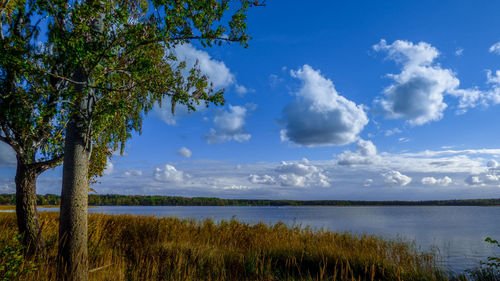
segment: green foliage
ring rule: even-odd
[[[485,264],[488,265],[488,266],[496,269],[500,269],[500,257],[490,256],[492,257],[488,257],[488,263]],[[500,247],[500,242],[489,237],[488,236],[485,240],[485,242],[487,242],[497,246]]]
[[[500,257],[490,256],[492,257],[488,257],[488,262],[481,262],[479,267],[474,269],[468,270],[466,271],[472,280],[481,281],[500,281]],[[487,237],[484,241],[497,246],[500,247],[500,242],[489,237]]]
[[[258,1],[192,0],[175,1],[171,0],[53,1],[42,0],[26,1],[0,1],[0,23],[6,27],[0,42],[0,119],[0,139],[13,147],[22,161],[28,164],[60,159],[65,139],[64,130],[70,114],[76,114],[85,120],[88,147],[91,152],[89,176],[100,176],[112,151],[123,148],[132,131],[141,131],[142,117],[157,104],[171,103],[173,111],[176,104],[184,104],[192,112],[200,104],[224,105],[223,90],[215,90],[197,66],[190,69],[173,52],[175,46],[195,40],[208,47],[226,42],[237,42],[246,47],[250,37],[246,32],[246,12],[250,6],[260,5]],[[40,24],[46,24],[47,34],[40,34]],[[47,164],[56,165],[61,161],[54,161]]]
[[[37,269],[32,261],[26,261],[23,254],[24,246],[19,243],[20,235],[17,235],[11,239],[10,243],[5,244],[0,250],[0,280],[2,281],[13,280],[25,274],[33,272]]]

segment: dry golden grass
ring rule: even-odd
[[[432,255],[419,253],[410,245],[402,242],[383,240],[373,236],[356,237],[346,233],[339,233],[296,227],[291,228],[279,223],[272,226],[261,224],[252,225],[238,222],[234,220],[217,224],[210,220],[202,222],[172,218],[159,218],[147,216],[89,214],[89,246],[90,280],[294,280],[444,280],[445,278],[437,269]],[[55,280],[55,260],[57,249],[58,213],[44,212],[40,214],[43,226],[43,235],[47,244],[47,251],[43,257],[38,257],[35,261],[38,269],[32,273],[24,274],[20,280]],[[0,247],[9,242],[16,233],[16,225],[15,214],[0,214]]]

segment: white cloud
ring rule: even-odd
[[[456,89],[448,93],[455,97],[459,98],[457,113],[462,114],[466,112],[470,108],[474,108],[478,106],[481,106],[485,108],[491,105],[495,105],[500,104],[500,71],[498,70],[493,73],[491,70],[486,70],[486,81],[489,88],[485,90],[481,90],[476,87],[471,89]]]
[[[498,42],[496,43],[489,48],[489,52],[492,53],[499,54],[500,56],[500,42]]]
[[[495,71],[495,72],[492,76],[492,72],[489,70],[487,70],[487,83],[493,86],[486,92],[483,95],[482,99],[485,100],[482,104],[488,104],[490,103],[495,105],[496,104],[500,104],[500,70]]]
[[[373,183],[373,179],[366,179],[364,182],[363,186],[368,187],[370,187]]]
[[[4,184],[0,184],[0,193],[11,193],[15,192],[15,187],[11,185]]]
[[[278,173],[283,174],[295,174],[301,176],[305,176],[312,173],[318,172],[318,168],[307,163],[288,162],[284,161],[282,161],[280,166],[279,166],[275,169]]]
[[[355,152],[352,152],[348,149],[338,156],[337,163],[340,165],[356,165],[371,164],[377,160],[377,150],[374,144],[370,141],[360,139],[357,144],[357,148]]]
[[[241,85],[237,84],[236,83],[235,88],[236,93],[240,95],[241,96],[253,91],[255,90],[250,90],[247,88]]]
[[[465,180],[466,183],[470,185],[482,185],[482,181],[480,180],[479,176],[475,175],[472,175],[468,176]]]
[[[393,128],[395,129],[386,130],[385,132],[385,136],[390,136],[396,134],[403,133],[401,132],[403,131],[398,128]]]
[[[110,159],[107,159],[106,165],[104,171],[103,170],[103,175],[111,175],[114,171],[114,166]]]
[[[181,156],[186,158],[190,158],[193,154],[192,151],[185,147],[181,147],[181,148],[177,150],[177,154]]]
[[[483,172],[469,175],[464,181],[469,185],[477,186],[478,185],[483,186],[492,184],[497,186],[500,182],[500,176],[499,172],[500,170],[499,165],[497,161],[492,159],[486,163],[486,167],[484,168]]]
[[[451,182],[452,184],[452,180],[450,177],[446,176],[442,178],[426,177],[422,178],[421,183],[425,185],[433,185],[448,186]]]
[[[275,74],[270,74],[269,77],[269,83],[271,87],[275,87],[285,80],[279,76]]]
[[[313,69],[309,65],[305,65],[296,71],[291,71],[291,76],[302,81],[302,86],[299,91],[295,93],[296,99],[286,106],[283,110],[283,121],[285,129],[281,131],[281,140],[287,139],[299,145],[310,146],[343,145],[356,141],[360,132],[369,121],[362,105],[357,105],[353,102],[338,94],[332,81],[326,78],[318,71]]]
[[[385,182],[392,185],[401,186],[405,186],[409,184],[412,180],[412,178],[403,174],[402,174],[398,171],[392,170],[381,174],[383,177]]]
[[[188,70],[195,66],[196,62],[202,74],[208,76],[208,81],[212,84],[215,89],[222,89],[233,85],[236,93],[242,95],[250,91],[247,88],[237,83],[234,75],[226,65],[224,62],[213,59],[207,52],[196,49],[192,44],[184,44],[182,45],[177,45],[173,51],[179,61],[185,61]],[[175,110],[175,115],[172,114],[171,109],[171,103],[169,99],[165,99],[161,107],[155,107],[154,114],[160,119],[170,125],[176,125],[177,119],[188,115],[188,111],[187,107],[181,104],[176,105]],[[204,103],[200,103],[197,107],[197,111],[203,111],[206,107]]]
[[[458,108],[456,112],[458,114],[462,114],[466,113],[469,108],[473,108],[479,105],[487,106],[487,100],[484,92],[476,88],[470,89],[456,89],[449,92],[449,94],[458,98],[459,98]]]
[[[166,164],[164,168],[156,168],[154,172],[153,176],[156,181],[172,183],[182,183],[184,180],[184,172],[182,171],[177,170],[174,166],[167,164]]]
[[[131,169],[133,170],[129,170],[125,172],[124,172],[123,176],[126,177],[139,177],[143,175],[143,172],[141,170],[137,170]]]
[[[419,42],[417,45],[407,41],[398,40],[389,45],[382,39],[379,43],[373,46],[375,51],[384,51],[388,53],[388,58],[393,60],[402,65],[402,73],[389,75],[395,82],[384,90],[384,97],[380,97],[375,100],[376,105],[385,113],[386,117],[394,119],[403,118],[407,119],[410,125],[422,125],[429,122],[439,120],[443,117],[443,113],[447,106],[443,100],[444,93],[452,93],[457,90],[460,82],[455,75],[450,69],[444,69],[438,64],[433,63],[435,59],[440,55],[436,48],[425,42]]]
[[[274,175],[270,175],[266,174],[262,175],[252,174],[248,177],[248,181],[255,184],[277,185],[295,187],[329,187],[330,185],[328,178],[321,169],[313,165],[305,157],[299,162],[288,162],[284,161],[274,169]]]
[[[233,106],[229,105],[229,111],[219,111],[214,118],[213,121],[215,129],[213,127],[208,134],[204,136],[205,140],[209,143],[216,143],[227,142],[233,140],[239,142],[243,142],[248,141],[251,137],[251,135],[247,133],[244,127],[245,123],[245,118],[247,114],[247,110],[245,107],[237,106]]]
[[[132,169],[142,170],[142,176],[123,176],[123,174],[102,178],[102,183],[96,187],[99,193],[144,194],[154,194],[188,196],[211,196],[229,198],[261,198],[310,200],[315,199],[341,198],[363,200],[404,200],[459,199],[483,197],[497,198],[500,193],[500,167],[494,165],[493,159],[497,162],[500,156],[499,149],[468,149],[458,150],[427,151],[410,153],[390,153],[377,151],[377,160],[368,165],[351,166],[338,164],[336,159],[287,161],[280,163],[261,162],[241,164],[238,169],[235,163],[211,160],[193,161],[183,164],[182,170],[176,167],[166,168],[163,164],[158,171],[154,169],[144,170],[145,166],[138,166]],[[57,192],[53,181],[49,183],[42,178],[38,183],[41,192]],[[426,177],[433,177],[423,181],[436,184],[427,186],[420,182]],[[404,189],[390,187],[406,184]],[[471,185],[463,181],[468,177]],[[447,186],[440,185],[451,180]],[[4,183],[0,177],[0,186]],[[370,154],[369,148],[365,154]]]
[[[304,158],[301,163],[293,162],[289,162],[283,161],[275,170],[278,174],[278,180],[281,185],[285,186],[308,187],[329,187],[330,183],[327,177],[322,172],[322,170],[313,165],[310,164],[308,160]]]
[[[401,154],[401,155],[409,157],[434,157],[454,155],[477,155],[482,154],[487,155],[491,155],[495,156],[500,155],[500,149],[472,149],[458,150],[454,150],[446,149],[448,150],[435,151],[429,150],[425,150],[420,152],[410,153],[405,153]]]
[[[500,180],[500,176],[496,174],[486,174],[485,177],[486,177],[486,181],[489,182],[493,183],[498,181]]]
[[[223,186],[222,189],[225,190],[246,190],[251,189],[247,186],[243,185],[232,185],[228,186]]]
[[[251,183],[257,184],[261,184],[272,185],[276,183],[274,178],[273,177],[266,174],[261,176],[253,174],[251,174],[248,179]]]
[[[497,168],[498,166],[498,162],[496,160],[492,159],[487,162],[487,167],[490,168]]]
[[[182,44],[175,47],[174,53],[180,61],[186,61],[186,69],[191,69],[197,63],[202,73],[206,75],[215,88],[223,88],[235,83],[235,78],[228,67],[226,66],[224,62],[213,59],[207,52],[200,50],[196,49],[193,45],[189,44]]]
[[[406,41],[398,40],[389,45],[383,40],[373,46],[374,50],[387,52],[389,58],[402,65],[401,74],[388,74],[395,82],[384,90],[384,97],[375,98],[375,105],[389,118],[405,118],[410,125],[422,125],[429,122],[439,120],[443,117],[444,111],[448,106],[443,100],[444,94],[457,98],[458,102],[456,109],[456,114],[464,114],[471,108],[500,104],[500,71],[493,73],[487,69],[487,84],[492,85],[486,90],[481,90],[477,87],[466,89],[459,89],[460,81],[452,70],[443,68],[433,61],[439,56],[438,49],[423,41],[416,44]],[[500,42],[490,47],[490,52],[500,54]],[[460,48],[458,54],[463,53]]]

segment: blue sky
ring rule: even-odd
[[[128,143],[123,156],[114,155],[105,174],[93,188],[99,193],[180,195],[185,196],[214,196],[228,198],[409,200],[500,197],[500,131],[497,125],[500,109],[500,57],[499,1],[383,1],[267,1],[267,7],[250,9],[248,29],[253,38],[246,49],[234,44],[205,49],[195,43],[176,47],[175,53],[192,65],[197,60],[216,88],[226,88],[226,105],[222,107],[199,108],[197,112],[188,114],[180,106],[173,117],[168,106],[157,108],[144,119],[142,136],[135,134]],[[0,146],[0,192],[14,191],[15,159],[6,146]],[[60,193],[61,168],[43,173],[38,182],[38,193]]]

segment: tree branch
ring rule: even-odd
[[[63,76],[57,75],[59,74],[52,73],[48,71],[37,66],[36,64],[32,63],[35,68],[40,71],[53,77],[78,85],[87,85],[87,82],[79,82]]]
[[[63,155],[58,155],[53,158],[52,159],[40,162],[36,162],[36,170],[39,174],[40,173],[46,170],[57,166],[61,164],[63,160],[63,156],[65,155],[61,154]]]

